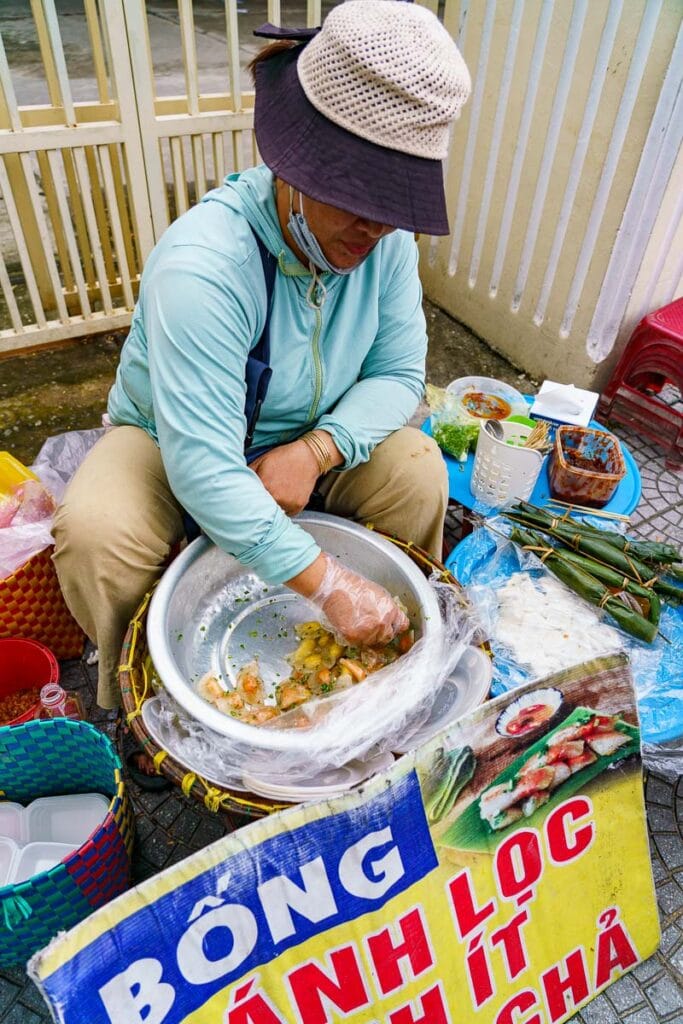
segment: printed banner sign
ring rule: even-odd
[[[635,693],[626,658],[617,655],[591,662],[487,703],[356,791],[330,801],[284,811],[240,829],[116,899],[36,955],[29,968],[58,1021],[71,1024],[323,1024],[344,1020],[348,1024],[557,1024],[658,948],[659,928],[646,831]]]

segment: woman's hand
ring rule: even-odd
[[[356,644],[375,645],[387,643],[395,636],[409,628],[409,620],[390,595],[384,588],[347,568],[330,555],[322,553],[309,569],[287,583],[321,608],[332,626],[349,641]]]
[[[249,466],[256,473],[266,489],[287,515],[293,516],[302,511],[308,503],[318,478],[318,464],[314,454],[305,442],[299,440],[274,448],[255,459]]]

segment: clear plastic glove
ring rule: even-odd
[[[352,643],[370,645],[388,643],[393,637],[409,628],[409,620],[388,592],[379,585],[350,570],[328,554],[323,554],[326,563],[324,575],[317,590],[310,596],[310,600],[321,608],[334,628]]]

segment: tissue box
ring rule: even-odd
[[[560,424],[566,424],[578,426],[587,426],[591,420],[599,397],[598,393],[592,392],[577,388],[572,385],[564,385],[557,382],[546,380],[542,385],[530,409],[530,413],[532,417],[542,418]]]

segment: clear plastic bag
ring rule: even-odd
[[[50,517],[38,522],[6,527],[0,530],[0,579],[5,579],[11,575],[33,556],[48,547],[53,543],[51,532],[52,518]]]
[[[473,533],[457,551],[452,570],[462,582],[491,643],[493,654],[492,694],[497,695],[598,654],[620,649],[627,653],[636,687],[645,765],[659,772],[678,773],[683,767],[683,674],[680,667],[680,652],[683,648],[683,608],[663,604],[658,636],[651,645],[635,639],[614,626],[611,619],[556,580],[533,553],[523,552],[499,532],[506,527],[496,518]],[[514,598],[516,593],[519,609],[515,619]]]
[[[453,395],[446,390],[427,385],[426,393],[431,415],[431,428],[434,439],[442,450],[460,461],[465,461],[470,450],[474,450],[479,433],[479,422],[466,414],[463,410],[460,398]]]
[[[99,428],[85,431],[74,431],[48,438],[43,445],[31,469],[40,480],[23,480],[0,505],[0,579],[8,577],[35,555],[53,543],[51,532],[53,515],[71,477],[90,449],[105,431]]]
[[[421,639],[397,661],[372,674],[357,686],[307,703],[282,715],[260,729],[306,729],[306,745],[295,750],[276,751],[236,742],[214,733],[193,719],[161,689],[155,715],[173,754],[223,785],[241,785],[243,775],[283,779],[291,783],[304,782],[321,773],[367,755],[393,750],[402,738],[426,721],[441,686],[453,670],[475,633],[476,625],[469,607],[454,587],[432,580],[441,611],[443,629],[435,631],[428,639]]]
[[[50,437],[43,444],[31,469],[46,486],[58,504],[62,499],[69,481],[90,450],[105,432],[104,428],[95,428],[87,430],[71,431]]]

